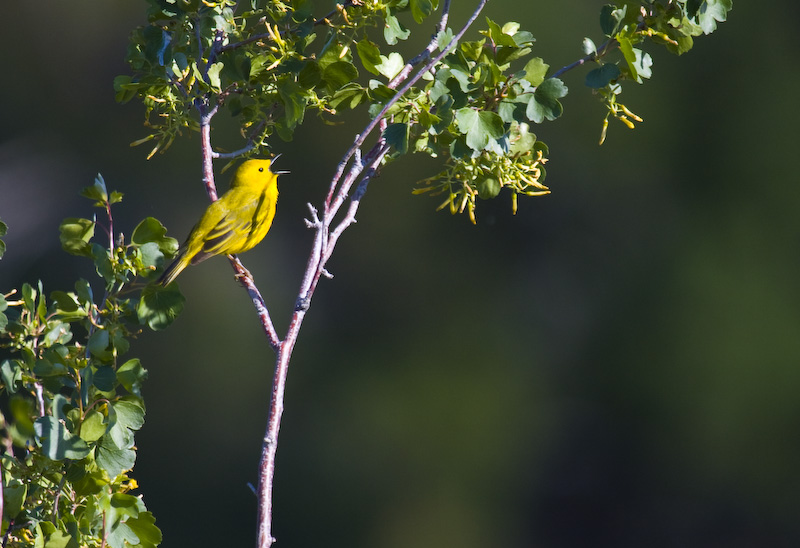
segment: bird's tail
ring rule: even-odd
[[[165,287],[168,285],[188,266],[189,262],[186,258],[185,254],[182,249],[176,258],[165,270],[156,282],[157,284]]]

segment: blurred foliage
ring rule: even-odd
[[[28,284],[0,296],[0,346],[9,357],[0,362],[0,395],[7,403],[10,416],[0,413],[4,450],[2,458],[3,501],[2,524],[4,546],[108,546],[116,548],[127,546],[154,547],[160,543],[162,535],[140,497],[127,493],[138,486],[128,475],[135,462],[134,434],[144,423],[145,406],[141,391],[147,372],[136,358],[121,360],[143,323],[156,329],[166,327],[182,308],[183,298],[177,291],[162,291],[156,307],[144,295],[138,303],[129,289],[137,277],[149,278],[166,257],[175,253],[178,245],[152,217],[144,220],[136,228],[128,245],[114,234],[111,206],[123,199],[120,192],[108,192],[100,175],[82,194],[106,212],[107,224],[100,225],[108,241],[105,245],[94,241],[97,220],[69,218],[61,224],[61,244],[66,252],[91,259],[104,285],[103,296],[97,299],[89,281],[78,279],[73,292],[53,291],[47,299],[41,282],[35,287]]]

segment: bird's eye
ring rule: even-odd
[[[262,168],[261,166],[258,170],[259,172],[263,172],[264,170],[263,166]]]

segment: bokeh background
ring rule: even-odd
[[[761,3],[738,0],[727,22],[680,59],[654,47],[654,78],[643,86],[626,85],[622,101],[646,119],[634,132],[612,121],[607,144],[597,147],[603,109],[582,84],[585,72],[577,69],[564,77],[570,89],[562,120],[535,128],[551,148],[548,197],[521,200],[519,214],[511,217],[508,197],[480,204],[478,225],[434,210],[437,201],[410,193],[412,183],[433,173],[434,164],[411,156],[392,165],[371,185],[354,227],[344,234],[329,268],[336,277],[322,282],[301,333],[291,369],[277,465],[275,531],[280,546],[417,547],[787,547],[800,545],[800,187],[796,170],[799,72],[796,30],[800,9],[792,0]],[[0,90],[0,217],[10,225],[7,254],[0,263],[0,291],[41,279],[49,290],[70,288],[75,277],[92,275],[89,263],[59,252],[57,226],[63,217],[93,214],[78,192],[101,171],[109,186],[127,194],[116,214],[116,225],[128,233],[143,216],[156,216],[181,241],[207,202],[200,182],[199,139],[190,135],[150,161],[128,143],[144,135],[142,105],[114,103],[112,78],[128,71],[123,61],[129,30],[144,22],[145,2],[13,3],[4,8],[3,72]],[[144,332],[130,351],[149,368],[147,424],[137,437],[138,459],[134,475],[164,534],[164,546],[250,546],[254,543],[255,499],[246,484],[255,480],[274,360],[245,293],[233,281],[228,263],[220,258],[186,272],[179,282],[188,300],[182,317],[165,333]],[[306,202],[320,203],[326,183],[358,125],[330,128],[310,118],[292,143],[275,142],[283,175],[278,219],[267,241],[242,257],[262,289],[280,331],[286,327],[312,237],[303,224]],[[485,13],[497,21],[517,20],[537,37],[537,53],[555,68],[579,58],[582,37],[599,39],[599,1],[521,2],[493,0]],[[456,1],[451,26],[460,27],[474,3]]]

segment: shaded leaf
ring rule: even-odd
[[[525,115],[532,121],[539,124],[545,120],[553,120],[558,117],[563,113],[563,105],[557,100],[567,94],[567,88],[561,80],[556,78],[549,78],[536,88],[533,97],[529,100]]]
[[[137,315],[140,322],[154,330],[161,330],[169,326],[182,311],[185,299],[178,289],[174,286],[164,288],[159,286],[149,285],[143,289],[137,309]]]
[[[106,185],[102,175],[98,173],[92,186],[85,187],[80,191],[80,195],[95,201],[97,206],[103,206],[108,200],[108,194]]]
[[[389,125],[385,131],[384,136],[388,144],[393,147],[401,154],[405,154],[408,150],[410,126],[408,124],[400,123],[395,123]]]
[[[321,73],[322,79],[333,92],[356,80],[358,76],[357,68],[352,63],[345,61],[337,61],[326,66]]]
[[[81,459],[88,455],[90,450],[85,441],[69,432],[64,422],[52,416],[45,416],[35,420],[34,427],[38,443],[46,456],[52,460],[75,459]]]
[[[118,368],[116,375],[117,379],[124,388],[136,396],[141,397],[141,385],[148,377],[147,370],[141,364],[140,359],[133,359],[128,361]]]
[[[621,73],[618,67],[614,64],[606,64],[594,69],[587,74],[585,81],[585,85],[591,88],[598,89],[606,87],[611,82],[619,78]]]
[[[63,249],[67,252],[73,255],[92,257],[92,252],[91,247],[88,243],[94,235],[95,223],[89,219],[77,218],[68,218],[63,221],[59,227],[61,244]]]
[[[115,478],[121,473],[132,468],[135,462],[135,452],[130,449],[119,449],[110,438],[107,434],[101,438],[100,443],[97,448],[96,461],[99,466],[108,473],[109,477]]]
[[[434,6],[433,2],[430,0],[408,0],[412,15],[416,23],[420,24],[427,17],[433,12]]]

